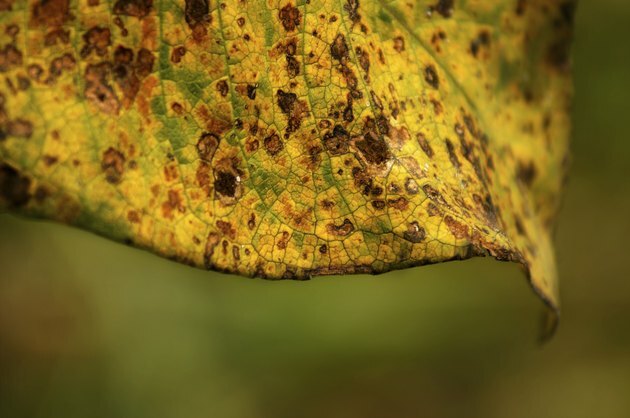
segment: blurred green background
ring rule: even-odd
[[[630,285],[626,244],[630,233],[630,148],[628,106],[630,84],[630,2],[625,0],[581,1],[578,11],[574,60],[576,87],[574,113],[573,166],[557,236],[563,315],[556,337],[543,347],[537,344],[538,319],[543,309],[516,266],[482,259],[424,267],[375,277],[320,278],[309,282],[269,282],[245,279],[191,269],[83,232],[54,224],[24,220],[1,214],[0,220],[0,417],[144,417],[161,418],[232,417],[247,418],[272,417],[630,417]]]

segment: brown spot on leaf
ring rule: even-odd
[[[215,232],[211,232],[208,236],[204,252],[204,264],[207,269],[211,269],[214,267],[214,263],[212,261],[213,254],[216,247],[219,243],[221,241],[221,237],[219,233]]]
[[[113,12],[114,14],[130,16],[136,17],[141,19],[147,16],[151,11],[153,3],[153,0],[117,0],[114,5]]]
[[[479,32],[476,38],[471,41],[470,47],[470,51],[473,56],[477,58],[481,48],[489,46],[490,42],[490,35],[488,31],[484,30]]]
[[[350,136],[346,130],[340,125],[335,125],[335,126],[332,132],[328,132],[324,135],[322,140],[325,148],[332,154],[335,155],[342,154],[347,152],[350,140]]]
[[[23,56],[21,51],[16,48],[13,44],[6,44],[0,51],[0,72],[5,72],[9,70],[13,67],[22,65],[23,60]]]
[[[252,230],[256,227],[256,215],[253,213],[252,213],[249,218],[247,222],[248,227],[251,231]]]
[[[220,80],[217,84],[216,86],[217,90],[220,94],[222,97],[226,97],[229,91],[229,87],[227,81],[225,80]]]
[[[10,208],[18,208],[27,204],[31,197],[29,189],[32,181],[27,177],[23,175],[13,167],[4,163],[0,163],[0,203],[9,207]]]
[[[5,132],[7,136],[19,137],[24,138],[31,138],[33,131],[33,126],[31,122],[27,120],[18,118],[19,119],[9,120],[6,124]],[[2,126],[0,124],[0,130],[2,130]]]
[[[530,188],[536,178],[537,172],[536,167],[532,161],[525,163],[521,161],[518,163],[516,175],[518,181],[519,181],[524,185]]]
[[[110,64],[106,62],[102,62],[98,64],[90,64],[86,67],[85,76],[86,83],[84,92],[86,99],[101,111],[108,114],[117,114],[119,110],[120,106],[119,102],[112,88],[107,81],[110,73]]]
[[[182,59],[186,52],[186,48],[184,46],[180,46],[175,48],[174,48],[171,53],[171,62],[172,62],[176,64],[180,63]]]
[[[221,220],[216,220],[216,225],[219,229],[223,235],[229,237],[233,241],[236,237],[236,230],[235,230],[230,222],[223,221]]]
[[[301,21],[301,14],[299,10],[290,3],[280,9],[279,13],[279,17],[284,29],[288,32],[294,31],[300,25]]]
[[[418,132],[417,137],[417,141],[419,145],[423,151],[427,156],[427,157],[432,158],[434,154],[434,152],[432,148],[426,138],[424,134]]]
[[[336,225],[333,223],[327,225],[327,230],[330,234],[338,236],[346,236],[350,234],[354,230],[354,226],[350,220],[346,218],[341,225]]]
[[[345,38],[343,34],[338,34],[335,38],[330,48],[331,56],[336,60],[340,62],[345,61],[348,57],[348,47]]]
[[[452,15],[454,4],[454,0],[439,0],[433,5],[428,8],[428,13],[430,16],[433,12],[437,12],[445,18],[450,18]]]
[[[82,38],[85,43],[80,52],[81,58],[86,58],[93,50],[98,56],[102,57],[107,54],[107,49],[111,44],[111,33],[109,28],[104,27],[94,26],[84,33]]]
[[[125,156],[121,152],[117,150],[110,146],[103,154],[101,164],[101,169],[104,171],[106,180],[112,184],[116,184],[120,183],[124,172]]]
[[[454,146],[451,141],[447,138],[445,141],[449,158],[453,166],[457,168],[458,169],[460,169],[461,165],[461,163],[458,158],[456,153],[455,152]]]
[[[199,158],[207,162],[211,161],[218,147],[220,141],[219,137],[212,133],[204,132],[200,137],[198,141],[196,146]]]
[[[448,228],[455,238],[460,239],[469,239],[470,237],[469,227],[466,225],[456,220],[450,215],[446,215],[444,218],[444,222],[445,222]]]
[[[278,134],[274,133],[264,139],[264,146],[265,150],[270,156],[274,157],[283,150],[284,146]]]
[[[277,247],[282,250],[286,249],[290,235],[288,231],[282,231],[281,237],[279,239],[277,243]]]
[[[219,171],[221,170],[215,172],[216,178],[215,177],[214,187],[216,192],[226,197],[235,197],[236,192],[237,188],[237,177],[233,173],[226,171]]]
[[[402,211],[406,210],[408,206],[408,200],[405,198],[401,196],[396,199],[388,199],[387,201],[387,205],[394,208],[399,210]]]
[[[427,83],[434,88],[437,89],[439,88],[439,78],[435,68],[433,65],[428,65],[425,67],[424,74],[424,78]]]
[[[401,36],[398,36],[393,39],[394,44],[394,49],[399,53],[403,52],[405,49],[405,42],[403,37]]]
[[[426,230],[421,226],[419,224],[416,220],[407,225],[407,230],[403,234],[404,239],[413,243],[418,243],[423,242],[426,236]]]
[[[51,27],[61,26],[70,18],[69,7],[70,0],[37,0],[32,10],[30,24],[34,27],[46,26]]]

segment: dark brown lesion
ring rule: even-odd
[[[117,0],[114,5],[113,12],[114,14],[130,16],[136,17],[141,19],[147,16],[151,12],[153,4],[153,0]]]
[[[280,9],[279,14],[279,18],[284,28],[287,32],[291,32],[295,30],[300,26],[301,22],[301,14],[298,8],[289,3]]]
[[[94,51],[98,57],[106,56],[108,47],[111,45],[111,34],[110,29],[106,27],[94,26],[84,33],[82,37],[85,45],[81,48],[80,54],[81,58],[85,58],[89,56],[92,51]]]
[[[214,186],[215,192],[223,196],[233,198],[236,194],[238,183],[237,176],[233,173],[229,171],[216,170],[215,173],[215,177]]]
[[[425,240],[426,236],[426,231],[417,221],[413,221],[407,225],[407,230],[403,232],[403,237],[404,239],[413,243],[420,243]]]
[[[69,10],[69,6],[70,0],[36,0],[31,12],[30,27],[58,27],[64,25],[71,17]]]
[[[6,72],[15,67],[21,66],[23,62],[23,55],[21,51],[13,44],[11,43],[6,45],[0,49],[0,72]]]
[[[196,146],[198,155],[200,159],[206,162],[211,162],[214,155],[218,147],[220,139],[217,135],[209,132],[203,132],[198,141]]]
[[[25,206],[29,201],[31,197],[31,180],[11,165],[4,163],[0,163],[0,206],[6,206],[10,208],[19,208]]]
[[[108,182],[112,184],[119,184],[122,180],[126,158],[120,151],[110,146],[103,154],[101,162],[101,168],[105,174],[105,177]]]
[[[440,82],[439,77],[435,68],[433,65],[428,65],[425,67],[424,74],[424,78],[427,83],[432,87],[437,90],[439,87]]]
[[[85,88],[84,93],[87,101],[93,104],[96,108],[105,113],[114,115],[118,114],[120,107],[119,101],[115,93],[108,80],[111,75],[111,64],[108,62],[103,62],[96,64],[88,64],[85,71]]]
[[[439,13],[442,17],[446,18],[450,18],[452,15],[454,7],[454,0],[439,0],[433,5],[429,6],[427,10],[430,15],[435,12]]]
[[[273,157],[280,153],[284,149],[284,145],[278,134],[273,132],[264,139],[263,143],[265,151],[271,156]]]
[[[355,228],[351,221],[345,217],[341,225],[336,225],[333,223],[327,225],[327,231],[331,234],[337,236],[346,236],[350,234]]]

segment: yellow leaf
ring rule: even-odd
[[[522,264],[536,292],[556,311],[558,306],[556,270],[550,235],[566,170],[571,85],[568,48],[571,37],[572,3],[564,0],[430,0],[256,0],[219,2],[206,0],[0,0],[0,205],[12,211],[73,224],[191,265],[250,276],[300,279],[323,274],[376,273],[418,265],[485,255]]]

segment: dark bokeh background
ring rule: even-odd
[[[541,347],[535,342],[541,306],[515,266],[485,259],[431,266],[375,277],[322,278],[309,282],[270,282],[244,279],[190,269],[79,231],[53,224],[21,220],[8,215],[0,215],[0,417],[189,417],[419,417],[630,417],[630,280],[627,245],[630,234],[630,140],[629,136],[630,48],[630,3],[624,0],[582,1],[579,6],[574,60],[576,81],[574,152],[573,168],[557,236],[563,310],[561,326],[553,341]]]

